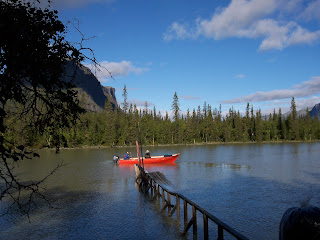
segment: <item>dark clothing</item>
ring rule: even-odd
[[[149,153],[145,153],[145,158],[151,158],[151,154],[148,152]]]
[[[126,153],[124,157],[124,160],[130,159],[130,157],[128,153]]]

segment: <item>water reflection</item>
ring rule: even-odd
[[[236,164],[228,163],[204,163],[204,164],[206,168],[209,167],[213,167],[218,168],[216,167],[223,168],[228,168],[237,170],[238,169],[250,169],[251,167],[247,165]]]

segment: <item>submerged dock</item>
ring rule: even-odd
[[[136,181],[139,186],[139,188],[142,192],[151,194],[151,200],[158,200],[161,206],[160,208],[160,212],[164,212],[168,208],[168,216],[172,218],[175,213],[178,223],[181,221],[181,212],[183,213],[183,220],[184,224],[183,229],[181,233],[183,235],[187,234],[191,226],[193,230],[193,236],[197,238],[198,230],[198,221],[202,221],[197,218],[198,213],[202,214],[204,239],[209,239],[209,222],[213,222],[217,227],[217,232],[218,240],[224,239],[224,233],[226,232],[233,237],[237,239],[247,240],[248,238],[244,236],[222,221],[183,195],[174,191],[170,186],[170,182],[167,180],[163,174],[159,172],[155,172],[149,173],[144,170],[144,168],[137,164],[135,165],[136,177]],[[188,207],[192,208],[191,217],[188,216]],[[181,206],[183,208],[181,211]],[[182,201],[183,207],[181,204]]]

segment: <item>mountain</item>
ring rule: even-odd
[[[304,108],[302,109],[298,111],[297,110],[297,114],[298,118],[300,116],[306,116],[307,110],[307,108]],[[291,111],[287,112],[283,114],[282,113],[283,118],[286,118],[284,119],[288,118],[291,113]]]
[[[115,89],[111,87],[106,87],[102,86],[98,80],[90,70],[90,69],[81,64],[78,65],[70,61],[66,63],[65,69],[64,80],[68,82],[72,82],[76,87],[80,101],[80,103],[84,105],[84,108],[90,111],[102,111],[106,102],[107,102],[109,97],[113,110],[117,106],[117,102],[115,94]]]
[[[313,107],[311,111],[309,111],[311,117],[314,118],[316,117],[314,116],[318,116],[319,120],[320,118],[320,103],[317,104]],[[305,116],[307,111],[307,108],[303,108],[305,109],[302,109],[298,111],[297,112],[297,116]],[[291,112],[290,110],[289,112],[287,112],[281,115],[285,118],[285,119],[289,117],[288,116],[292,113]]]
[[[319,120],[320,118],[320,103],[319,103],[315,105],[310,112],[311,117],[314,118],[317,116]]]

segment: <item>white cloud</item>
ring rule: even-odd
[[[197,100],[201,99],[201,97],[191,96],[180,96],[182,99],[187,100]]]
[[[313,97],[305,99],[295,99],[297,109],[299,110],[300,109],[304,109],[308,107],[310,112],[310,110],[311,110],[313,106],[319,103],[320,103],[320,97],[316,96],[313,96]]]
[[[269,115],[271,112],[271,115],[275,109],[276,113],[280,112],[279,111],[279,108],[281,108],[282,114],[286,113],[290,111],[291,101],[291,99],[287,99],[287,101],[283,101],[278,103],[277,101],[272,101],[267,105],[274,106],[271,108],[261,109],[262,116],[263,115]],[[316,96],[314,96],[310,98],[295,98],[296,107],[298,111],[303,110],[308,108],[309,111],[311,111],[314,106],[319,103],[320,103],[320,97]],[[277,106],[277,107],[273,107],[275,106]]]
[[[180,24],[180,23],[175,22],[171,24],[166,33],[163,34],[163,38],[165,41],[169,41],[174,39],[183,40],[189,38],[194,38],[198,35],[196,34],[191,32],[190,28],[188,26]]]
[[[136,104],[138,110],[139,109],[143,109],[145,107],[146,101],[144,100],[133,99],[129,101],[129,104],[133,104],[132,105]],[[154,106],[155,105],[151,102],[148,102],[147,100],[147,106],[150,107],[150,106]]]
[[[303,12],[302,13],[300,17],[308,21],[315,20],[313,19],[320,21],[320,13],[319,15],[320,9],[320,0],[316,0],[311,2],[310,2]]]
[[[240,79],[245,78],[245,75],[243,74],[239,74],[235,76],[236,79]]]
[[[302,8],[303,10],[304,1],[306,0],[289,0],[291,1],[285,0],[278,0],[279,2],[279,8],[285,13],[295,13],[293,14],[300,13],[301,11]]]
[[[233,0],[227,8],[218,9],[210,20],[203,20],[199,22],[200,32],[204,35],[208,37],[212,37],[215,39],[220,39],[237,35],[240,36],[242,35],[242,31],[248,28],[251,24],[255,22],[261,18],[267,16],[275,10],[277,1],[275,0],[253,0],[249,1],[245,0]]]
[[[293,23],[289,23],[285,25],[281,25],[276,21],[272,19],[265,19],[259,21],[255,24],[253,24],[249,30],[246,32],[248,32],[247,37],[252,38],[256,38],[260,37],[264,38],[259,48],[259,50],[263,50],[276,49],[280,50],[284,48],[285,43],[288,37],[287,36],[290,31],[289,29],[291,28],[292,24]]]
[[[109,81],[111,77],[110,72],[112,76],[116,78],[117,77],[126,76],[131,73],[138,74],[140,74],[148,70],[147,68],[142,68],[134,66],[130,61],[113,62],[103,61],[101,63],[100,61],[100,66],[96,68],[89,64],[85,64],[88,68],[92,69],[96,76],[101,82],[105,82]]]
[[[294,21],[280,21],[271,17],[283,7],[283,2],[274,0],[232,0],[230,4],[225,8],[218,8],[210,19],[196,19],[195,24],[193,28],[189,27],[185,24],[174,22],[168,29],[163,38],[168,41],[175,39],[181,40],[189,38],[194,39],[202,36],[216,40],[233,37],[244,38],[262,39],[259,50],[263,51],[265,50],[276,49],[280,50],[289,46],[299,44],[309,44],[317,41],[320,37],[320,30],[312,32],[304,28]],[[297,8],[299,1],[295,0],[295,4],[292,4],[291,8]]]
[[[298,26],[288,39],[287,44],[290,45],[300,44],[307,43],[309,44],[320,38],[320,30],[313,32],[309,32],[309,31]]]
[[[233,103],[250,102],[254,102],[267,101],[283,99],[295,97],[306,97],[314,95],[320,93],[320,76],[314,76],[308,81],[303,82],[288,89],[275,90],[266,92],[259,91],[250,95],[245,96],[229,100],[224,100],[223,103]]]

